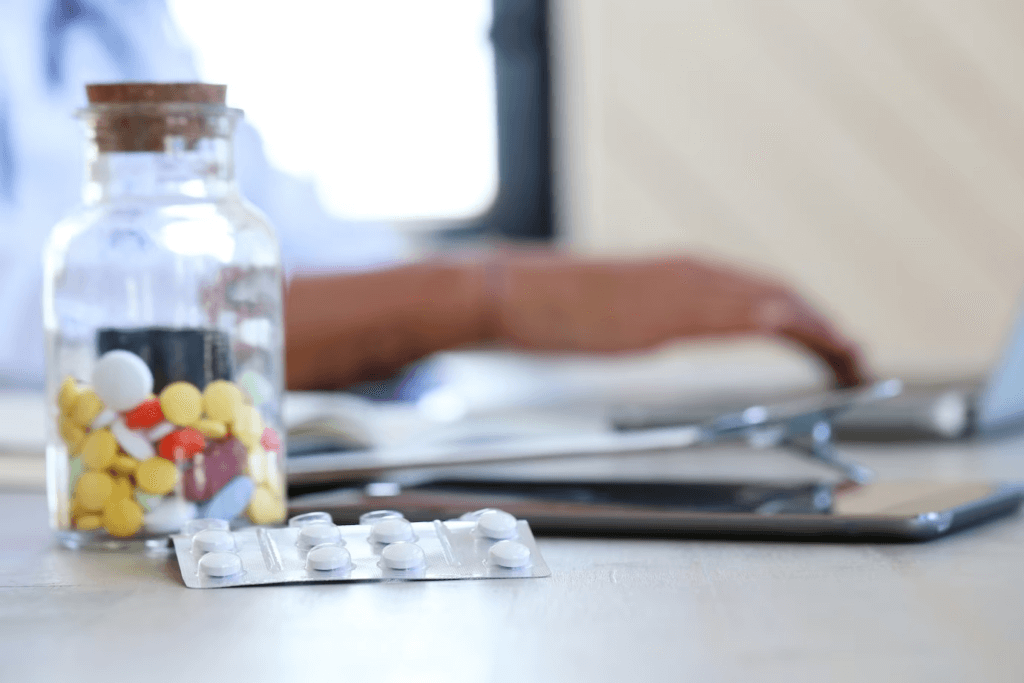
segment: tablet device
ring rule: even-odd
[[[475,509],[497,507],[529,522],[535,532],[551,535],[592,536],[600,535],[753,538],[773,540],[918,541],[932,539],[1016,511],[1024,498],[1024,485],[914,481],[878,482],[860,485],[807,482],[517,481],[476,481],[452,479],[403,488],[396,484],[380,484],[304,495],[290,499],[290,514],[321,510],[332,513],[336,523],[354,523],[363,512],[381,509],[399,510],[411,521],[453,518]]]

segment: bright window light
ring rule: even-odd
[[[493,51],[487,35],[492,21],[490,0],[451,0],[431,3],[418,0],[293,0],[283,3],[248,0],[169,0],[172,17],[194,50],[202,79],[227,84],[229,104],[245,109],[247,119],[261,132],[270,162],[284,171],[313,180],[325,208],[340,218],[381,220],[467,218],[484,212],[498,191],[497,134]]]

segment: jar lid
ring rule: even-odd
[[[117,82],[85,85],[89,104],[142,103],[185,103],[223,105],[226,103],[226,85],[191,82],[165,83],[143,82]]]
[[[156,152],[168,150],[168,145],[193,149],[204,138],[228,136],[241,111],[226,107],[226,85],[191,82],[158,83],[154,82],[117,82],[111,83],[86,84],[86,93],[91,107],[80,112],[84,120],[91,122],[95,129],[95,140],[100,152]]]

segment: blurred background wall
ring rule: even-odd
[[[940,377],[982,373],[995,357],[1011,324],[1024,279],[1024,3],[1005,0],[559,0],[553,4],[556,128],[562,224],[566,243],[586,253],[618,255],[700,251],[776,272],[798,285],[864,343],[874,367],[883,373]]]

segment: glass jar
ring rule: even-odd
[[[264,524],[284,521],[286,510],[281,410],[284,376],[281,261],[276,237],[266,218],[242,198],[234,179],[232,135],[241,111],[225,107],[225,86],[192,83],[176,84],[120,83],[87,86],[90,106],[78,113],[87,130],[87,166],[82,205],[52,228],[44,253],[43,315],[46,341],[48,422],[47,475],[50,519],[60,541],[67,546],[129,546],[138,541],[166,545],[166,537],[194,518],[209,517]]]

